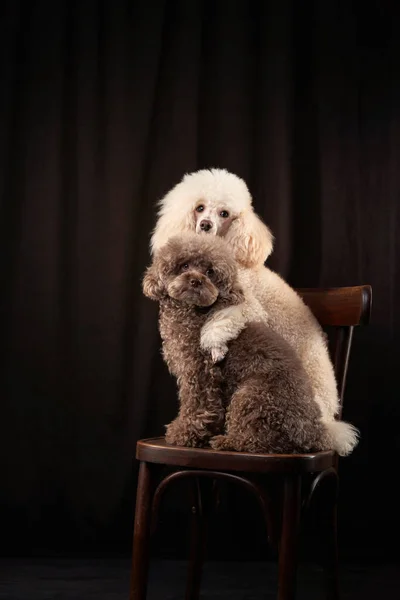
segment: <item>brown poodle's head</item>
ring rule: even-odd
[[[147,269],[143,282],[143,293],[150,298],[158,300],[168,296],[176,300],[200,307],[210,307],[220,298],[228,304],[236,304],[244,300],[244,296],[237,282],[237,266],[228,245],[219,238],[186,233],[173,237],[159,250],[155,253],[152,265]]]

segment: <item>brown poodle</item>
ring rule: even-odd
[[[249,323],[229,345],[229,352],[223,362],[215,364],[209,354],[200,347],[200,333],[204,324],[222,308],[241,305],[244,296],[237,279],[237,265],[225,241],[217,237],[182,234],[169,240],[154,256],[152,265],[147,269],[143,282],[145,296],[160,301],[159,327],[163,345],[163,355],[171,373],[177,378],[180,404],[179,416],[167,427],[166,440],[169,444],[188,446],[204,446],[209,443],[214,449],[267,453],[308,452],[335,448],[337,434],[354,436],[354,429],[347,423],[335,421],[328,423],[321,421],[321,409],[313,398],[311,385],[306,372],[295,352],[284,338],[260,322]]]

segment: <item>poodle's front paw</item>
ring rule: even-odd
[[[188,423],[178,417],[167,426],[165,437],[167,444],[172,445],[191,447],[201,447],[205,445],[205,440],[199,436],[198,431]]]
[[[225,344],[220,344],[222,345],[218,345],[211,348],[211,356],[214,363],[216,363],[220,362],[225,358],[226,354],[228,351],[228,346]]]
[[[230,451],[228,450],[234,451],[235,449],[231,439],[230,440],[229,436],[223,435],[218,435],[211,438],[210,443],[209,441],[211,447],[215,450],[221,450]]]

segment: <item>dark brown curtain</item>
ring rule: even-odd
[[[136,473],[133,457],[137,438],[160,434],[176,410],[175,387],[160,358],[156,306],[141,296],[140,279],[148,260],[148,240],[155,218],[155,202],[187,172],[201,167],[222,166],[245,178],[253,192],[256,208],[276,234],[276,249],[268,263],[294,286],[335,286],[371,283],[374,289],[373,324],[356,332],[344,416],[362,429],[362,441],[354,455],[342,463],[342,523],[357,557],[366,548],[383,548],[387,523],[391,534],[399,527],[398,501],[390,489],[399,448],[399,304],[400,84],[399,21],[395,2],[254,0],[32,1],[7,1],[2,4],[0,31],[1,345],[0,468],[0,521],[2,552],[51,548],[83,548],[89,542],[128,549],[131,532]]]

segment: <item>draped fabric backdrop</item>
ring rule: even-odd
[[[177,409],[174,384],[160,358],[156,306],[142,296],[140,280],[149,259],[148,246],[157,200],[187,172],[203,167],[224,167],[245,178],[253,194],[255,207],[277,236],[275,250],[267,263],[295,286],[337,286],[372,283],[374,294],[372,326],[356,331],[344,415],[362,430],[361,444],[352,456],[342,462],[341,541],[353,558],[382,552],[400,530],[398,499],[391,487],[399,448],[399,304],[400,84],[399,21],[395,3],[338,1],[143,0],[31,1],[6,0],[1,7],[0,43],[1,337],[0,476],[0,524],[2,553],[94,548],[129,550],[137,469],[133,459],[137,438],[160,434]],[[227,501],[227,515],[243,515],[237,494]]]

